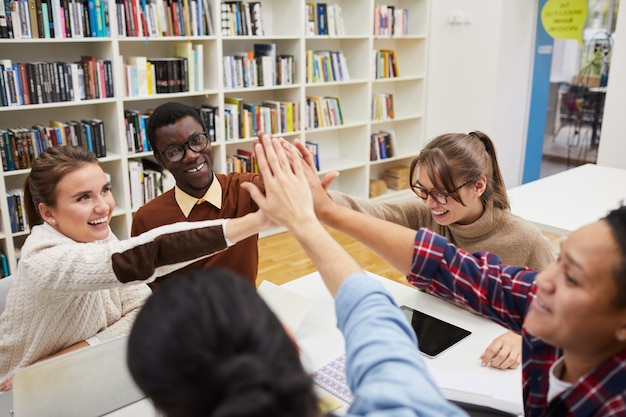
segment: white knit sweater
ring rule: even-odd
[[[94,335],[103,341],[129,333],[137,312],[151,292],[146,284],[131,281],[150,282],[157,277],[174,271],[192,262],[226,249],[227,245],[224,235],[225,219],[191,223],[178,223],[161,227],[125,241],[119,241],[112,232],[105,240],[89,243],[79,243],[61,234],[46,224],[33,227],[22,248],[22,253],[7,300],[6,308],[0,318],[0,381],[13,374],[16,368],[26,366]]]

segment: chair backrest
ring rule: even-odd
[[[3,312],[6,304],[6,300],[8,292],[11,286],[13,281],[13,277],[10,275],[0,279],[0,314]]]

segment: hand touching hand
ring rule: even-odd
[[[296,225],[311,221],[317,222],[313,208],[313,201],[306,174],[304,161],[293,146],[285,146],[283,141],[263,133],[259,143],[255,144],[255,151],[260,172],[263,179],[265,190],[265,197],[254,184],[246,183],[241,185],[246,189],[265,215],[278,224],[292,230]]]

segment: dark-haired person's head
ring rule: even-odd
[[[192,106],[179,102],[166,102],[155,108],[148,119],[146,130],[147,137],[152,148],[155,149],[156,144],[156,130],[162,127],[175,124],[175,123],[184,118],[189,117],[193,118],[201,127],[203,132],[207,129],[197,110]]]
[[[618,291],[615,296],[614,301],[616,307],[626,308],[626,206],[624,206],[612,211],[604,218],[610,229],[618,251],[618,260],[615,266],[614,273],[615,282]]]
[[[466,134],[462,133],[451,133],[440,135],[428,142],[417,157],[412,161],[410,169],[410,179],[412,188],[417,195],[422,198],[430,209],[436,222],[445,226],[453,223],[470,224],[481,215],[485,207],[491,205],[500,209],[509,209],[509,204],[506,189],[498,163],[495,148],[491,139],[484,132],[477,131]]]
[[[148,139],[157,162],[172,173],[179,188],[186,193],[197,198],[201,198],[209,188],[214,178],[213,165],[213,153],[209,135],[202,119],[196,108],[186,104],[177,102],[167,102],[156,107],[148,119],[146,130]]]
[[[138,315],[131,332],[128,344],[128,365],[132,376],[140,388],[167,417],[304,416],[319,416],[311,379],[302,367],[297,349],[280,322],[245,279],[226,269],[216,268],[184,272],[160,286],[148,300]]]
[[[557,261],[538,274],[535,280],[537,291],[524,323],[529,333],[552,345],[562,348],[565,354],[577,357],[593,358],[590,363],[599,362],[612,356],[626,348],[626,206],[611,212],[601,220],[582,227],[571,233],[563,243]]]

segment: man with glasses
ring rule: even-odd
[[[197,221],[221,218],[231,218],[243,216],[258,209],[248,192],[239,186],[244,182],[251,182],[264,190],[259,174],[245,173],[215,174],[213,167],[213,155],[210,138],[203,120],[195,108],[186,104],[177,102],[167,102],[157,107],[148,120],[146,131],[155,158],[160,165],[174,176],[176,183],[175,187],[142,206],[134,215],[130,235],[135,236],[159,226],[182,221]],[[226,267],[242,275],[254,285],[258,268],[258,236],[255,235],[240,242],[221,253],[189,265],[187,269],[206,268],[212,266]],[[165,276],[152,283],[153,288],[169,276]]]

